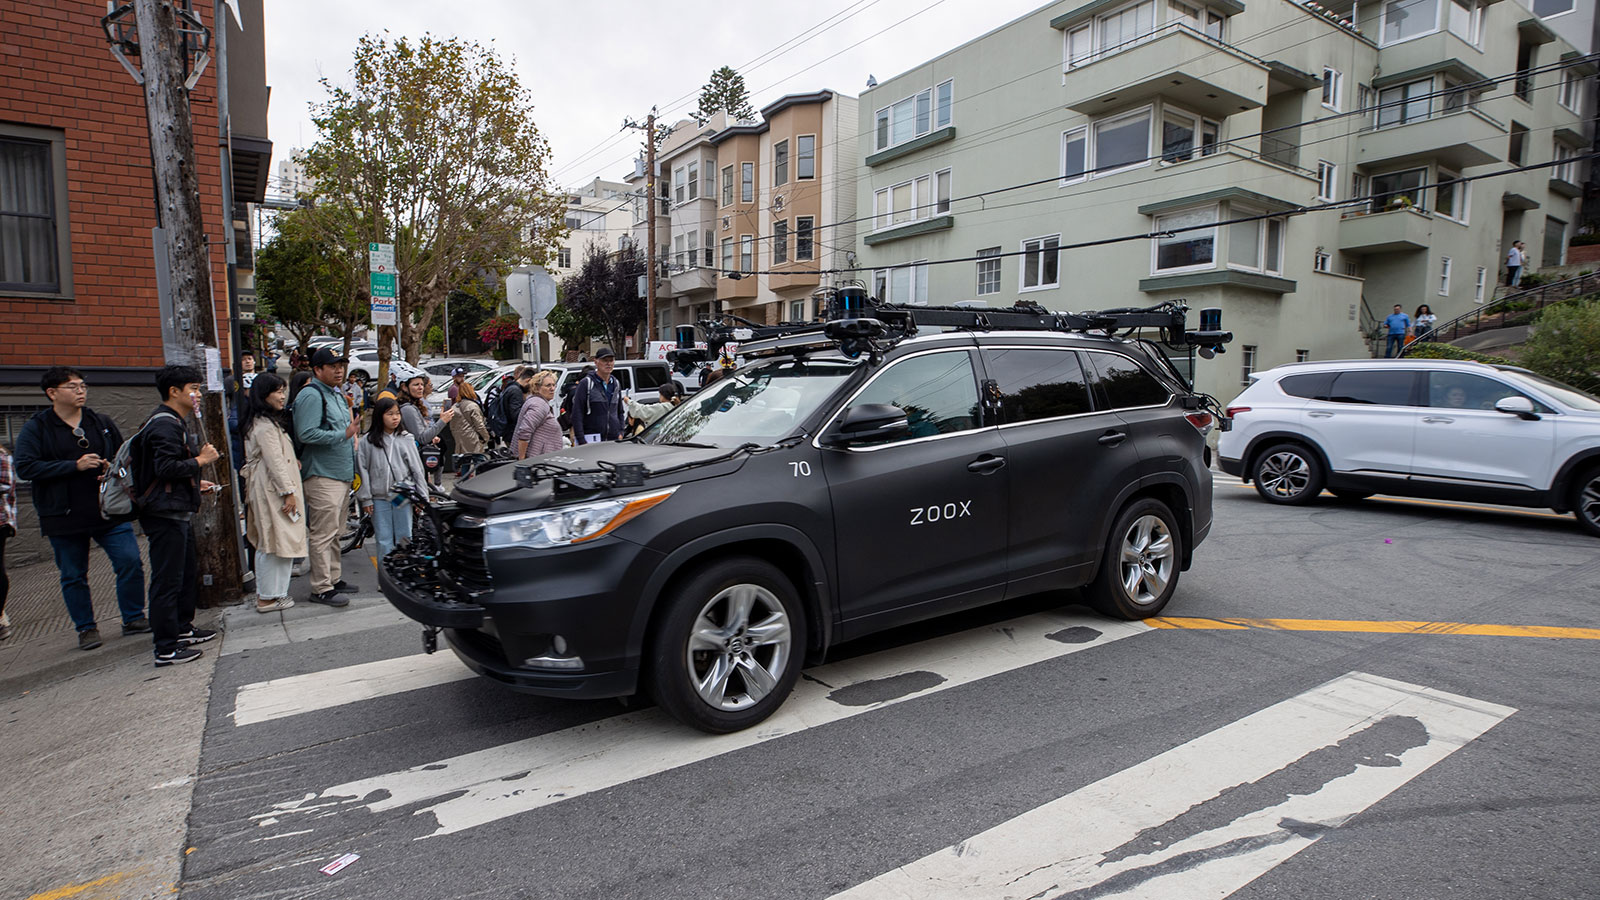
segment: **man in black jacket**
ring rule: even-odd
[[[599,441],[615,441],[622,435],[624,428],[623,410],[625,405],[620,384],[613,374],[615,363],[614,353],[607,347],[602,347],[594,355],[594,371],[586,374],[576,385],[570,403],[572,427],[575,443],[581,444]]]
[[[152,412],[134,448],[134,494],[144,532],[148,538],[152,570],[149,593],[151,622],[154,633],[156,667],[197,660],[202,653],[191,646],[214,638],[216,632],[192,626],[196,604],[197,550],[192,529],[192,516],[200,508],[201,493],[217,487],[200,477],[202,467],[216,461],[220,455],[210,443],[197,449],[184,424],[194,414],[200,398],[201,374],[191,366],[167,365],[158,372],[156,384],[164,402]]]
[[[131,523],[106,521],[99,512],[99,481],[124,440],[114,421],[86,407],[88,387],[79,371],[59,365],[46,370],[40,385],[52,407],[33,416],[25,425],[14,448],[18,479],[30,481],[43,536],[49,539],[59,572],[63,599],[78,634],[79,648],[87,651],[101,646],[87,575],[91,540],[99,544],[111,561],[116,574],[117,596],[124,635],[148,633],[151,629],[145,614],[145,582],[137,541]]]
[[[515,371],[512,383],[507,385],[500,400],[504,414],[504,429],[496,438],[510,444],[522,408],[527,398],[527,392],[536,369],[530,366],[519,366]]]

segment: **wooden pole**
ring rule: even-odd
[[[175,335],[168,343],[167,363],[192,365],[205,373],[209,351],[220,352],[209,259],[200,200],[192,118],[185,82],[184,52],[175,8],[164,0],[134,0],[159,218],[166,237]],[[193,522],[199,553],[198,605],[205,607],[237,602],[243,597],[238,538],[238,514],[231,485],[233,471],[223,391],[207,391],[200,412],[201,442],[213,444],[221,456],[202,477],[229,487],[205,499]]]

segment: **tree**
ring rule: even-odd
[[[711,73],[709,81],[702,89],[697,110],[693,118],[702,126],[718,112],[726,112],[730,120],[751,120],[757,116],[750,103],[749,93],[742,76],[729,66],[723,66]]]
[[[638,295],[638,278],[647,271],[647,264],[643,253],[631,241],[621,250],[612,255],[601,242],[589,242],[580,269],[562,283],[562,288],[567,304],[574,313],[590,320],[606,337],[615,351],[625,356],[625,338],[636,330],[645,317],[645,300]]]
[[[576,348],[588,339],[601,332],[601,326],[585,316],[575,311],[569,303],[561,302],[556,305],[546,317],[546,328],[568,348]]]
[[[1532,334],[1519,350],[1518,356],[1520,363],[1545,376],[1591,392],[1600,390],[1600,299],[1592,298],[1586,301],[1574,301],[1548,307],[1540,315]]]
[[[287,329],[305,346],[306,339],[325,326],[343,336],[346,356],[355,327],[369,318],[370,306],[365,276],[365,257],[355,246],[347,223],[351,214],[334,204],[314,209],[298,209],[277,217],[277,233],[258,255],[255,274],[256,290]]]
[[[312,106],[320,138],[304,155],[307,173],[316,185],[316,201],[347,211],[343,224],[357,245],[393,243],[400,286],[398,301],[400,340],[408,359],[417,360],[419,346],[447,295],[487,270],[502,271],[522,261],[542,262],[563,227],[561,196],[548,179],[549,146],[533,123],[531,98],[516,76],[491,48],[455,38],[390,38],[387,34],[362,36],[356,47],[349,88],[322,79],[329,98]],[[380,358],[387,359],[389,341],[380,338]]]

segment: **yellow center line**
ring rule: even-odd
[[[26,900],[68,900],[68,898],[86,897],[111,896],[107,894],[103,894],[98,890],[122,881],[136,873],[130,871],[111,874],[88,882],[56,888],[32,895]]]
[[[1570,520],[1571,516],[1550,512],[1542,512],[1530,509],[1500,507],[1471,504],[1457,502],[1398,497],[1387,495],[1375,495],[1368,500],[1386,503],[1397,503],[1496,513],[1508,515],[1566,520]],[[1256,490],[1252,484],[1235,483],[1233,487],[1251,491]]]
[[[1373,621],[1304,619],[1159,617],[1145,621],[1151,627],[1161,629],[1212,630],[1258,630],[1403,634],[1463,635],[1508,637],[1533,637],[1590,640],[1600,640],[1600,628],[1412,621]]]

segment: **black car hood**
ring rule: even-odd
[[[750,456],[746,452],[731,453],[730,449],[648,444],[629,441],[588,444],[494,468],[457,485],[453,495],[457,501],[490,514],[510,513],[590,501],[618,494],[635,494],[663,487],[725,475],[738,471]],[[644,485],[590,492],[564,492],[557,498],[554,478],[542,478],[530,488],[516,483],[516,468],[542,463],[577,471],[597,469],[601,462],[612,464],[642,463],[648,473]]]

